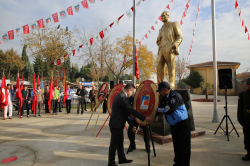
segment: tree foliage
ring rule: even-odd
[[[196,88],[200,87],[200,85],[204,80],[203,78],[198,71],[193,70],[189,73],[191,74],[185,79],[185,82],[186,84],[191,86],[192,88]]]

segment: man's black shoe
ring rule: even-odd
[[[108,164],[108,166],[119,166],[116,164]]]
[[[124,161],[119,161],[119,164],[128,163],[130,163],[134,161],[132,160],[122,160]]]
[[[131,152],[137,148],[133,148],[129,147],[128,152]]]
[[[250,159],[250,154],[246,154],[243,158],[242,156],[242,160],[247,161],[249,161]]]

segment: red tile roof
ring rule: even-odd
[[[190,68],[191,67],[202,67],[209,66],[213,66],[213,61],[210,61],[208,62],[201,63],[187,66]],[[231,62],[217,61],[217,66],[223,66],[236,65],[240,65],[240,63],[238,62]]]

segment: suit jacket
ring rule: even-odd
[[[247,90],[239,94],[238,105],[238,109],[237,114],[238,122],[243,126],[250,126],[250,90]]]
[[[177,22],[167,22],[169,23],[165,23],[160,30],[159,33],[157,40],[157,42],[156,42],[159,47],[159,49],[164,46],[168,43],[174,44],[176,47],[176,49],[172,51],[176,54],[174,55],[179,55],[179,46],[181,43],[183,38],[179,23]]]
[[[89,98],[92,102],[92,100],[95,101],[95,95],[99,92],[96,90],[95,89],[93,93],[93,90],[90,90]]]
[[[112,106],[112,111],[109,124],[110,128],[123,129],[124,129],[126,120],[127,120],[127,117],[131,114],[143,121],[144,121],[146,117],[134,109],[133,108],[130,104],[124,92],[122,92],[120,93],[114,97],[113,103]]]

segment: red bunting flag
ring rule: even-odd
[[[61,63],[60,57],[58,60],[57,58],[57,64],[60,65]]]
[[[154,26],[152,26],[151,29],[155,31]]]
[[[55,12],[52,16],[54,21],[54,23],[59,22],[58,15],[57,11],[56,14]]]
[[[114,24],[114,22],[109,25],[110,27],[111,29]]]
[[[102,30],[100,33],[99,31],[99,34],[102,40],[103,37],[104,39],[104,34]]]
[[[29,34],[29,25],[28,24],[24,26],[23,27],[23,33],[25,34]]]
[[[237,0],[236,0],[235,5],[235,10],[238,6]]]
[[[139,43],[140,47],[141,45],[141,40]]]
[[[160,16],[157,18],[161,21],[162,21],[161,16]]]
[[[124,15],[125,14],[121,15],[118,19],[119,21]]]
[[[182,26],[183,22],[182,19],[181,19],[180,23]]]
[[[68,54],[65,54],[67,55],[64,55],[65,58]]]
[[[39,29],[40,28],[44,28],[44,23],[43,19],[41,19],[37,21]]]
[[[245,27],[245,33],[249,31],[248,30],[246,26]]]
[[[248,34],[248,40],[250,40],[249,33]]]
[[[38,74],[38,85],[40,85],[40,81],[39,76]]]
[[[134,11],[134,7],[131,7],[131,10]]]
[[[33,90],[34,92],[32,100],[32,110],[36,117],[36,108],[37,102],[36,89],[35,76],[35,72],[33,75]]]
[[[135,45],[135,75],[138,80],[139,78],[139,68],[138,63],[137,52],[137,48]]]
[[[73,15],[73,13],[72,6],[71,6],[67,8],[67,11],[68,15]]]
[[[188,2],[187,1],[186,7],[188,10],[189,6]]]
[[[186,14],[184,10],[183,15],[183,17],[186,17]]]
[[[73,50],[73,56],[75,56],[75,50]]]
[[[3,107],[3,120],[5,120],[5,114],[4,109],[5,111],[4,106],[7,106],[8,104],[8,100],[7,91],[5,78],[4,71],[3,73],[2,82],[0,92],[1,90],[0,99],[0,105],[2,109]]]
[[[90,43],[92,46],[93,42],[93,38],[90,39]]]
[[[88,0],[84,0],[80,3],[82,3],[83,8],[89,9],[89,7],[87,1]]]
[[[17,95],[15,95],[18,100],[19,100],[20,106],[19,108],[20,110],[21,111],[20,107],[21,109],[22,107],[22,97],[21,90],[23,89],[20,88],[19,73],[18,71],[17,77],[16,88],[16,92],[15,90],[16,94]],[[20,114],[20,119],[21,117],[21,113]]]
[[[148,37],[146,33],[145,37],[148,39]]]
[[[168,6],[166,8],[170,10],[170,7],[168,3]]]
[[[242,19],[242,27],[244,27],[244,19]]]
[[[14,30],[10,30],[12,31],[8,31],[9,40],[13,40],[14,38]]]
[[[51,74],[51,79],[49,92],[48,99],[48,108],[50,111],[51,114],[51,101],[53,97],[53,78]]]
[[[78,47],[81,48],[82,48],[83,44]]]

